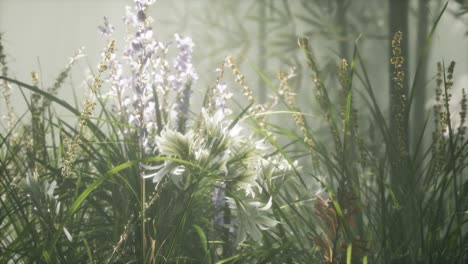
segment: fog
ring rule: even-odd
[[[328,14],[311,14],[309,18],[298,1],[288,1],[286,5],[281,1],[181,1],[159,0],[148,12],[154,19],[154,31],[157,39],[167,43],[171,42],[176,32],[193,38],[195,43],[194,53],[195,65],[200,78],[195,87],[200,93],[215,81],[215,71],[226,56],[232,55],[238,60],[250,86],[262,97],[265,86],[254,69],[258,68],[274,81],[277,72],[292,67],[305,68],[305,58],[297,46],[297,37],[307,35],[324,71],[333,70],[339,61],[339,45],[344,42],[350,59],[356,41],[369,69],[373,70],[371,78],[375,85],[387,87],[390,37],[387,32],[388,16],[386,1],[380,0],[368,1],[352,0],[346,18],[349,23],[348,36],[340,37],[337,32],[334,17]],[[126,7],[134,1],[114,0],[93,1],[89,0],[0,0],[0,28],[10,76],[30,84],[32,71],[39,72],[42,87],[51,86],[68,61],[80,47],[84,47],[86,56],[74,67],[65,87],[59,91],[59,97],[73,101],[73,86],[79,99],[82,95],[84,78],[87,69],[95,69],[106,41],[97,31],[105,15],[116,28],[113,38],[122,46],[126,32],[122,19]],[[465,34],[468,29],[467,18],[454,16],[462,10],[457,3],[451,1],[436,30],[430,47],[426,80],[428,101],[433,94],[436,61],[443,61],[447,64],[452,60],[456,61],[455,87],[466,86],[460,82],[468,72],[468,39]],[[409,22],[409,63],[411,80],[414,75],[418,57],[422,47],[417,46],[417,23],[420,16],[416,1],[410,1]],[[444,1],[429,1],[428,31],[442,8]],[[26,109],[21,93],[14,87],[13,96],[16,111],[21,112]],[[263,40],[259,17],[263,14],[266,18]],[[383,88],[379,93],[384,103],[388,88]],[[302,103],[309,104],[309,99],[303,99]],[[326,4],[316,1],[321,5],[327,10]],[[304,71],[303,79],[310,73]],[[291,16],[285,17],[282,12]]]

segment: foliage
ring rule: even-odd
[[[107,42],[95,75],[89,76],[88,94],[80,109],[56,97],[57,89],[62,86],[70,69],[82,53],[77,53],[49,89],[40,88],[38,73],[32,73],[32,85],[10,78],[2,46],[0,50],[1,86],[7,106],[7,126],[0,136],[0,263],[18,263],[265,263],[466,263],[468,189],[467,172],[468,142],[466,136],[467,97],[464,89],[459,103],[452,100],[455,62],[446,67],[443,62],[438,64],[433,112],[433,128],[428,126],[429,116],[416,143],[408,139],[412,97],[417,86],[406,87],[401,70],[404,63],[400,43],[405,36],[398,32],[392,41],[393,55],[389,63],[393,68],[395,103],[388,121],[375,95],[376,91],[357,42],[351,60],[341,59],[333,71],[322,68],[307,38],[299,38],[300,60],[306,61],[309,79],[293,69],[279,73],[276,81],[271,80],[259,69],[255,71],[272,92],[270,101],[259,101],[233,57],[227,57],[217,71],[214,84],[207,88],[200,109],[193,106],[193,91],[199,77],[192,63],[193,41],[176,33],[171,44],[154,39],[152,19],[146,12],[155,0],[135,0],[135,7],[128,7],[124,20],[127,36],[123,44],[113,38],[114,27],[106,18],[99,28]],[[18,118],[13,112],[9,95],[14,87],[21,91],[29,111]],[[311,110],[297,102],[301,86],[312,86],[317,107]],[[233,100],[232,86],[225,79],[229,73],[241,88],[244,104]],[[279,125],[268,118],[273,115],[290,115],[296,127]],[[365,111],[369,111],[373,129],[367,130]],[[63,110],[77,117],[74,121],[63,119]],[[311,116],[324,123],[326,128],[317,127],[311,120]],[[442,10],[426,42],[430,43]],[[426,146],[423,139],[432,136],[432,142]],[[410,96],[405,98],[404,89],[409,88]],[[456,103],[460,106],[459,113],[454,113]],[[364,110],[357,102],[365,102]]]

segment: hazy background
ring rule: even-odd
[[[327,7],[327,1],[317,1],[317,13],[309,14],[298,1],[262,0],[220,1],[210,0],[186,1],[159,0],[148,13],[155,19],[154,29],[156,38],[169,43],[176,32],[192,37],[195,42],[194,54],[195,66],[200,77],[195,89],[201,92],[215,80],[215,70],[227,55],[233,55],[237,58],[250,86],[254,88],[262,101],[264,87],[251,65],[257,67],[273,80],[280,69],[285,70],[292,66],[305,70],[304,79],[309,75],[303,55],[297,47],[297,36],[307,35],[324,71],[334,71],[339,61],[340,43],[346,44],[349,57],[352,53],[354,41],[361,34],[359,46],[372,73],[371,77],[375,87],[383,87],[379,92],[383,105],[388,98],[388,57],[390,40],[387,29],[388,19],[387,0],[354,0],[346,15],[350,33],[343,37],[338,34],[333,7]],[[79,47],[85,47],[87,57],[75,66],[67,83],[59,92],[59,96],[68,100],[72,99],[72,87],[76,88],[78,96],[83,88],[84,72],[89,67],[95,69],[101,51],[105,45],[105,41],[98,32],[97,27],[103,20],[103,16],[107,16],[116,29],[114,38],[122,48],[125,32],[122,18],[125,12],[124,6],[134,4],[131,0],[0,0],[0,31],[3,35],[3,43],[7,57],[10,76],[27,83],[31,82],[31,71],[39,71],[43,87],[49,87]],[[453,13],[459,11],[459,5],[452,1],[437,30],[431,47],[427,79],[428,83],[435,75],[435,61],[444,60],[448,65],[451,60],[457,61],[455,78],[468,80],[468,69],[468,38],[464,35],[468,28],[466,18],[456,18]],[[409,11],[410,53],[410,73],[414,72],[418,49],[415,35],[418,16],[417,1],[413,0]],[[297,83],[297,88],[302,93],[300,104],[314,104],[310,91],[313,86],[306,78],[307,82]],[[430,27],[445,1],[431,0],[428,16]],[[15,109],[20,112],[26,108],[21,95],[16,90],[13,96]],[[434,82],[428,84],[428,97],[433,96]],[[4,104],[2,100],[0,111],[4,115]],[[235,93],[240,87],[231,87]],[[462,82],[456,82],[456,86],[460,86]]]

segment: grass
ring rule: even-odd
[[[453,103],[451,97],[455,64],[439,64],[436,81],[436,100],[432,119],[428,119],[417,142],[409,142],[411,105],[416,84],[412,85],[407,101],[397,100],[390,108],[396,121],[394,126],[377,102],[374,85],[357,43],[351,61],[341,60],[334,75],[338,88],[322,79],[323,73],[306,38],[299,41],[311,78],[305,85],[313,85],[319,114],[296,103],[296,88],[291,84],[295,74],[283,72],[274,81],[257,71],[271,91],[274,100],[261,104],[257,103],[253,91],[233,59],[229,56],[219,70],[215,84],[207,89],[202,109],[190,109],[191,87],[198,77],[192,70],[190,40],[179,36],[175,40],[178,50],[176,67],[167,63],[169,53],[150,37],[140,37],[148,22],[145,15],[138,12],[136,21],[129,21],[129,43],[135,44],[131,53],[123,56],[115,51],[116,42],[109,41],[82,107],[75,107],[54,95],[72,65],[63,70],[52,89],[44,90],[33,75],[32,84],[10,78],[3,58],[2,87],[7,92],[17,88],[23,95],[29,111],[17,118],[11,113],[6,129],[0,133],[0,262],[11,263],[383,263],[465,263],[467,259],[468,151],[465,120],[467,108],[466,93],[462,99],[459,125],[452,122]],[[227,91],[226,74],[233,74],[237,86],[241,86],[246,104],[236,102]],[[279,114],[293,117],[295,127],[283,127],[268,118]],[[319,117],[329,131],[323,137],[312,124],[310,116]],[[401,65],[395,64],[395,96],[403,96],[398,71]],[[76,117],[75,121],[64,120],[58,113],[58,106]],[[425,43],[430,42],[442,11]],[[366,116],[358,102],[363,102],[370,115]],[[430,145],[424,145],[424,139],[433,136]],[[367,132],[368,122],[372,123],[374,130]],[[426,47],[419,61],[425,60]],[[111,39],[111,29],[104,34]]]

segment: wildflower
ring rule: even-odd
[[[67,177],[71,175],[72,168],[76,158],[76,153],[81,142],[80,138],[83,129],[84,129],[89,118],[96,107],[96,103],[94,99],[103,82],[101,78],[101,74],[108,68],[99,70],[99,76],[93,77],[93,81],[90,87],[91,93],[88,98],[86,98],[83,104],[83,110],[80,116],[80,120],[79,124],[80,128],[79,133],[71,140],[66,144],[68,147],[68,151],[66,152],[62,162],[63,166],[61,171],[63,176]],[[111,40],[103,54],[100,65],[109,63],[110,55],[114,50],[115,42]]]
[[[407,112],[408,108],[407,95],[407,91],[404,84],[405,79],[403,65],[404,67],[404,59],[401,47],[401,43],[403,36],[402,32],[399,31],[395,33],[392,42],[392,56],[390,62],[393,68],[393,74],[392,78],[393,82],[393,86],[391,94],[391,126],[395,127],[397,133],[395,139],[400,162],[405,160],[408,155],[408,129],[407,125],[408,121]]]
[[[227,91],[227,85],[224,83],[218,83],[215,88],[213,92],[214,106],[216,110],[220,111],[223,115],[227,115],[231,113],[231,110],[227,108],[226,103],[227,100],[231,98],[233,94]]]
[[[186,122],[189,110],[189,105],[190,97],[192,93],[191,88],[192,83],[198,79],[198,77],[193,67],[192,61],[193,41],[187,37],[182,37],[175,33],[175,38],[179,53],[174,62],[175,73],[168,78],[172,87],[176,94],[176,101],[172,113],[176,113],[175,119],[175,123],[178,127],[178,130],[183,131],[185,123]]]
[[[242,87],[244,96],[248,99],[249,103],[253,103],[255,102],[255,98],[253,92],[253,91],[247,84],[245,80],[245,76],[241,73],[232,56],[228,56],[225,63],[227,67],[231,68],[232,71],[235,77],[235,82],[237,82]]]
[[[195,182],[206,184],[213,188],[212,199],[215,211],[215,221],[218,225],[232,225],[224,220],[223,212],[229,199],[238,203],[238,215],[245,217],[245,213],[256,215],[251,219],[239,221],[240,239],[243,240],[247,233],[254,229],[254,236],[257,240],[261,235],[260,230],[271,228],[278,222],[267,217],[272,203],[271,199],[265,203],[260,202],[259,195],[262,191],[259,183],[263,178],[275,179],[283,177],[291,170],[291,166],[279,157],[264,158],[269,150],[264,140],[256,140],[253,136],[245,137],[243,131],[242,120],[231,120],[226,117],[231,113],[227,106],[227,100],[232,96],[226,84],[221,81],[223,70],[221,70],[208,98],[208,103],[202,108],[197,122],[189,122],[189,114],[192,85],[199,79],[191,60],[194,44],[190,38],[175,34],[174,41],[178,51],[171,63],[169,59],[171,44],[165,44],[154,39],[154,35],[151,25],[152,19],[144,11],[155,1],[135,0],[135,7],[128,7],[124,22],[128,28],[129,35],[126,39],[122,59],[118,57],[114,50],[105,56],[108,60],[107,69],[111,75],[106,79],[110,87],[108,95],[112,100],[112,107],[120,120],[127,123],[132,127],[122,129],[124,137],[136,136],[143,151],[142,156],[156,155],[164,161],[139,164],[140,176],[145,179],[152,179],[156,190],[160,190],[163,182],[174,185],[181,190],[185,190]],[[254,101],[253,92],[245,83],[245,79],[231,58],[227,58],[222,67],[228,66],[233,70],[236,80],[242,87],[249,101]],[[228,197],[227,188],[240,194],[243,200],[240,204],[237,197]]]
[[[269,198],[268,202],[262,203],[256,200],[252,199],[245,198],[241,200],[236,200],[230,197],[226,197],[226,201],[234,216],[239,219],[239,223],[237,226],[237,242],[239,243],[243,242],[249,235],[254,241],[260,242],[262,237],[260,230],[267,230],[273,227],[279,223],[279,222],[265,215],[265,213],[269,212],[272,205],[272,197]]]
[[[127,122],[133,129],[124,126],[121,132],[127,137],[137,134],[145,156],[157,152],[156,137],[159,132],[170,127],[181,132],[185,132],[185,124],[188,118],[192,85],[198,78],[192,63],[193,42],[190,38],[181,36],[177,34],[174,36],[176,45],[179,51],[171,66],[166,59],[169,46],[154,39],[154,34],[151,25],[152,19],[145,13],[147,8],[156,1],[136,0],[134,7],[127,7],[124,19],[129,35],[126,39],[122,60],[119,60],[116,53],[109,54],[109,62],[107,66],[111,73],[107,81],[110,85],[110,91],[105,95],[112,98],[112,107],[117,114],[121,122]],[[168,105],[171,94],[175,98],[173,105]],[[124,69],[128,69],[130,74],[126,75]]]
[[[108,18],[105,15],[104,17],[104,24],[99,26],[98,25],[99,32],[103,35],[108,37],[114,32],[114,28],[109,22]]]
[[[4,81],[0,83],[1,92],[4,98],[4,100],[6,108],[7,115],[3,116],[1,116],[1,118],[6,120],[7,126],[11,131],[16,121],[16,118],[13,105],[12,106],[11,93],[11,86],[9,82],[5,80]],[[8,67],[6,61],[6,56],[3,49],[2,38],[2,34],[0,34],[0,59],[1,75],[5,77],[9,76],[8,75]]]
[[[463,109],[466,104],[466,100],[462,99],[466,96],[463,86],[467,83],[468,79],[467,75],[462,76],[455,81],[453,80],[455,64],[453,61],[449,66],[446,73],[443,72],[443,68],[441,63],[437,63],[438,70],[436,82],[436,86],[434,99],[429,102],[428,107],[431,106],[434,111],[434,115],[436,130],[433,135],[433,137],[438,137],[442,136],[448,139],[449,135],[449,120],[453,133],[458,133],[464,130],[465,122],[465,118]],[[446,74],[445,83],[443,74]],[[449,110],[450,114],[448,113],[447,110]]]
[[[178,78],[174,78],[172,86],[176,90],[180,89],[183,84],[190,80],[197,80],[198,76],[195,72],[192,62],[192,56],[193,48],[194,44],[191,38],[187,37],[182,37],[176,33],[174,37],[176,42],[179,53],[177,57],[174,62],[174,68],[176,72]]]

